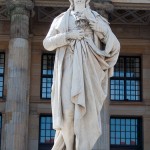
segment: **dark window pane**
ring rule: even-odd
[[[142,142],[141,142],[142,137],[141,120],[142,119],[136,118],[123,118],[111,117],[110,122],[110,140],[111,146],[119,145],[124,147],[129,146],[136,146],[138,148]]]
[[[41,78],[42,76],[41,83],[41,98],[46,99],[50,99],[51,97],[51,89],[52,85],[53,73],[54,62],[55,56],[54,54],[43,54],[42,59],[42,71]]]
[[[128,100],[134,100],[132,101],[140,100],[140,86],[136,86],[139,85],[139,81],[134,80],[130,81],[132,80],[127,80],[126,83],[126,96]]]
[[[122,80],[111,80],[111,100],[124,100],[124,81]]]
[[[44,148],[48,147],[51,148],[54,142],[55,131],[52,129],[52,117],[50,116],[41,116],[40,119],[40,129],[39,133],[40,137],[39,140],[40,138],[39,145],[39,150],[43,148],[41,147],[46,147]]]
[[[45,135],[45,130],[41,130],[41,137],[44,137]]]
[[[121,132],[121,139],[125,139],[126,135],[125,137],[125,132]]]
[[[125,131],[125,126],[123,125],[121,125],[121,131]]]
[[[0,53],[0,97],[3,97],[4,81],[4,73],[5,59],[5,54],[4,53]]]
[[[112,124],[111,127],[111,131],[115,131],[115,125]]]
[[[115,138],[115,132],[111,132],[111,138]]]
[[[130,144],[132,145],[136,145],[136,140],[135,139],[131,139]]]
[[[140,59],[139,57],[130,57],[120,56],[116,65],[115,66],[114,73],[114,77],[111,78],[110,85],[110,96],[111,100],[120,101],[128,100],[129,101],[140,101],[141,99],[141,78],[140,74],[141,67],[140,69],[141,64]]]
[[[125,145],[126,143],[125,144],[125,139],[121,139],[121,141],[120,145]]]
[[[45,143],[45,137],[40,137],[40,143]]]
[[[115,139],[111,139],[111,144],[115,144]]]
[[[114,74],[115,77],[124,77],[124,59],[120,57],[119,58],[117,64],[115,65]]]

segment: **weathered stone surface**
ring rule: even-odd
[[[29,75],[28,77],[29,71],[29,48],[28,41],[24,39],[16,38],[18,39],[12,39],[10,40],[9,49],[8,71],[7,92],[6,110],[6,114],[5,135],[5,143],[7,140],[7,144],[5,144],[5,149],[8,150],[11,148],[13,150],[18,150],[22,149],[23,150],[27,150],[27,143],[28,129],[28,125],[29,97]]]
[[[7,1],[7,6],[9,7],[11,18],[11,38],[9,44],[8,60],[7,89],[7,98],[5,112],[6,112],[5,117],[5,134],[3,144],[5,150],[10,150],[10,148],[13,150],[27,150],[28,148],[28,128],[29,106],[29,89],[30,79],[29,75],[30,71],[29,72],[30,66],[30,48],[28,40],[29,32],[29,23],[30,5],[28,5],[28,2],[32,5],[31,1],[12,1]]]
[[[120,49],[120,45],[119,42],[112,32],[108,26],[108,22],[105,19],[89,8],[89,0],[86,4],[85,1],[72,1],[69,10],[65,13],[59,16],[54,20],[50,29],[46,37],[43,41],[43,45],[46,50],[51,51],[56,50],[56,58],[54,70],[54,82],[52,90],[52,99],[53,103],[52,107],[53,113],[53,126],[56,130],[56,137],[54,145],[52,149],[55,150],[61,149],[65,149],[69,150],[74,149],[73,147],[78,150],[88,149],[91,150],[102,133],[103,131],[103,137],[100,143],[99,149],[104,149],[108,150],[109,146],[105,144],[108,143],[108,112],[108,104],[104,106],[104,110],[101,112],[103,105],[105,99],[106,99],[108,91],[107,87],[108,83],[108,79],[111,75],[112,68],[117,61]],[[104,40],[105,48],[101,46],[102,42]],[[104,48],[104,51],[100,50]],[[106,61],[103,64],[102,61]],[[100,117],[103,123],[102,122],[102,126]],[[97,47],[97,50],[94,48]],[[109,64],[107,61],[108,58]],[[105,59],[101,58],[104,57]]]

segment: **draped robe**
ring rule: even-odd
[[[52,90],[51,97],[52,106],[53,122],[53,127],[56,131],[55,140],[56,145],[54,146],[53,150],[60,150],[65,149],[65,144],[61,132],[63,121],[62,103],[61,99],[62,75],[63,62],[67,48],[69,47],[73,48],[74,53],[73,56],[73,68],[71,90],[71,100],[75,107],[74,114],[74,131],[76,138],[78,146],[78,150],[91,150],[102,132],[101,127],[101,123],[100,112],[107,95],[108,79],[110,77],[113,75],[113,68],[118,58],[119,53],[120,49],[120,44],[116,37],[112,32],[107,21],[107,20],[94,11],[88,11],[85,16],[90,20],[99,23],[102,27],[101,31],[93,31],[93,39],[86,37],[81,40],[75,40],[75,42],[71,42],[66,39],[66,32],[68,32],[68,24],[69,20],[70,10],[69,10],[55,18],[47,35],[43,42],[44,47],[49,51],[56,50],[54,69]],[[105,48],[102,52],[101,47],[101,42],[105,43]]]

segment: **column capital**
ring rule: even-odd
[[[12,16],[13,15],[18,14],[22,15],[20,14],[24,15],[28,15],[29,16],[30,15],[30,11],[33,9],[34,5],[32,1],[30,0],[14,0],[16,1],[12,0],[6,0],[6,5],[10,15]]]
[[[10,37],[13,38],[19,38],[28,39],[29,35],[29,19],[31,14],[30,12],[32,11],[33,7],[34,6],[32,1],[30,0],[6,0],[6,5],[10,15],[11,19],[11,26]]]

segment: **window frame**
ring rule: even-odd
[[[45,146],[47,146],[52,147],[54,143],[40,143],[40,139],[41,135],[40,130],[41,132],[41,117],[52,117],[52,114],[40,114],[39,117],[39,132],[38,145],[38,150],[40,150],[40,145]]]
[[[143,88],[142,79],[142,60],[141,56],[124,56],[120,55],[119,58],[121,57],[122,58],[125,60],[124,63],[125,67],[124,65],[124,73],[126,73],[126,68],[127,70],[126,63],[126,59],[129,58],[139,58],[139,75],[141,76],[137,77],[125,77],[127,76],[121,77],[116,77],[114,76],[110,78],[110,87],[109,85],[110,100],[112,102],[122,102],[120,103],[127,102],[131,103],[134,102],[142,102],[143,100],[143,95],[142,88],[143,90],[142,86]],[[119,100],[113,99],[115,100],[111,99],[111,80],[120,80],[118,81],[123,80],[124,82],[124,100],[123,100],[117,99]],[[139,90],[140,97],[139,95],[140,99],[141,100],[131,100],[129,99],[128,101],[126,92],[127,90],[126,82],[127,80],[134,81],[139,81],[140,85],[139,85],[140,87],[140,92]],[[120,95],[120,91],[119,94],[117,95]],[[114,67],[115,69],[115,66]]]
[[[41,72],[40,85],[40,99],[43,100],[50,101],[51,100],[51,96],[50,98],[43,98],[42,95],[42,79],[45,78],[51,78],[53,81],[53,75],[43,75],[43,62],[44,58],[43,60],[44,55],[49,56],[47,55],[52,55],[54,57],[54,61],[55,61],[55,53],[42,53],[41,58]],[[55,62],[53,62],[53,63],[54,63]],[[54,66],[53,67],[54,69]]]
[[[0,113],[1,120],[0,125],[1,129],[0,127],[0,150],[1,150],[2,146],[1,148],[2,144],[2,126],[3,122],[2,124],[3,120],[2,113]]]
[[[116,116],[112,115],[111,117],[110,115],[109,126],[110,126],[109,133],[110,146],[110,150],[114,148],[116,148],[116,150],[120,150],[120,148],[128,150],[129,148],[135,150],[144,150],[143,147],[144,147],[143,144],[143,140],[144,142],[143,137],[144,139],[143,132],[143,118],[140,116]],[[138,128],[137,126],[138,130],[138,136],[137,138],[139,142],[138,145],[119,145],[111,144],[111,119],[137,119],[138,121],[138,126],[137,124]]]
[[[0,96],[0,98],[4,98],[4,87],[5,75],[5,52],[0,52],[0,56],[2,53],[4,56],[4,62],[3,66],[4,64],[4,69],[3,73],[0,73],[0,77],[3,77],[3,81],[2,90],[2,96]]]

